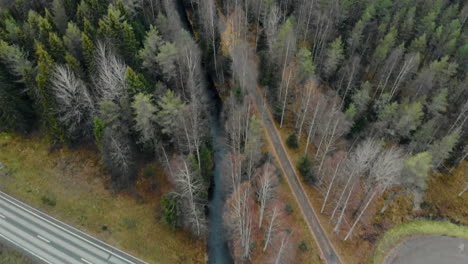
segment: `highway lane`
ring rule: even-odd
[[[38,261],[43,263],[52,264],[142,264],[146,263],[91,236],[45,214],[27,205],[4,193],[0,192],[0,240],[24,252]]]

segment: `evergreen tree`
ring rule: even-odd
[[[162,128],[162,133],[168,135],[173,135],[176,125],[176,121],[179,113],[184,107],[184,105],[180,98],[174,94],[171,90],[167,90],[166,94],[157,102],[160,110],[157,114],[157,119],[158,123]]]
[[[441,165],[449,156],[459,139],[461,134],[461,130],[460,129],[456,129],[451,133],[440,140],[435,142],[430,146],[429,151],[432,157],[432,165],[434,169],[435,169],[441,166]]]
[[[38,89],[42,106],[42,110],[44,115],[43,117],[53,141],[55,140],[64,141],[63,132],[59,127],[56,118],[53,112],[54,106],[53,99],[53,95],[51,89],[51,83],[50,79],[52,74],[52,72],[55,67],[55,62],[45,49],[41,43],[36,43],[36,55],[38,59],[38,70],[36,78],[37,89]]]
[[[325,61],[323,65],[323,74],[325,78],[329,78],[330,77],[334,74],[344,58],[342,40],[340,35],[338,38],[333,41],[327,51]]]
[[[405,165],[403,171],[404,180],[412,186],[424,190],[428,187],[426,182],[429,175],[428,174],[432,167],[432,158],[430,152],[422,152],[410,157],[405,161]]]
[[[144,47],[139,51],[139,57],[142,61],[142,65],[147,71],[152,72],[157,72],[159,68],[158,69],[158,64],[157,57],[159,53],[161,45],[163,45],[163,41],[158,31],[155,27],[151,25],[149,31],[147,31],[145,39],[143,43]]]
[[[298,52],[299,53],[295,56],[297,57],[298,69],[297,83],[302,84],[303,84],[308,80],[312,78],[313,78],[313,74],[315,73],[315,67],[313,63],[312,57],[312,53],[306,48],[305,47],[301,47]]]
[[[142,93],[138,93],[134,98],[132,105],[135,117],[135,130],[139,132],[140,138],[140,142],[151,147],[152,147],[155,142],[157,118],[156,113],[157,111],[156,106],[153,105],[151,96]]]

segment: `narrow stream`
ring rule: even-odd
[[[208,212],[209,233],[207,239],[207,243],[209,258],[208,264],[224,264],[233,263],[227,244],[223,224],[223,209],[224,199],[221,172],[221,166],[223,157],[227,154],[224,129],[220,121],[220,115],[222,111],[222,102],[218,95],[214,85],[210,81],[208,90],[210,103],[209,112],[210,110],[210,121],[212,141],[214,156],[214,174],[210,190],[209,213]]]
[[[233,263],[227,244],[226,236],[223,224],[223,211],[224,199],[221,172],[221,166],[223,158],[227,153],[227,149],[225,132],[221,120],[221,116],[223,104],[221,99],[209,73],[206,72],[206,69],[202,69],[206,76],[206,94],[205,101],[209,114],[210,132],[212,140],[211,145],[212,145],[214,168],[214,174],[209,191],[208,220],[208,232],[207,241],[208,263],[213,264],[228,264]],[[182,26],[193,34],[189,21],[185,12],[185,8],[182,0],[177,0],[177,10],[181,19]]]

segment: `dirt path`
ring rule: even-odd
[[[264,100],[258,88],[250,92],[255,101],[259,111],[263,116],[263,123],[268,135],[270,143],[272,144],[275,154],[286,177],[296,199],[301,209],[305,219],[317,242],[327,263],[333,264],[338,263],[342,263],[321,225],[315,212],[309,200],[306,195],[302,185],[286,152],[285,147],[273,122],[273,119],[268,107],[264,104]]]
[[[419,236],[406,240],[398,246],[390,253],[385,262],[387,264],[401,264],[405,263],[420,264],[438,264],[442,263],[447,264],[463,264],[468,263],[468,240],[460,238],[444,236]]]

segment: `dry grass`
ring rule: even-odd
[[[466,161],[461,163],[459,167],[453,171],[452,175],[434,175],[428,183],[428,187],[425,198],[428,213],[438,217],[448,219],[454,222],[468,225],[468,191],[466,192],[460,197],[457,196],[463,189],[468,179],[468,161]]]
[[[29,204],[46,212],[51,215],[95,236],[150,263],[206,263],[206,257],[204,241],[191,239],[188,233],[180,231],[174,232],[158,220],[159,200],[162,193],[170,187],[162,170],[153,164],[154,175],[140,176],[135,188],[131,191],[115,193],[110,187],[109,178],[100,165],[97,153],[84,149],[71,150],[66,148],[49,154],[48,141],[35,136],[28,138],[4,134],[0,134],[0,161],[12,172],[12,176],[2,177],[0,186],[1,190],[12,195]],[[51,206],[43,203],[42,197],[47,197],[56,200],[56,206]],[[151,185],[156,191],[150,190]]]

